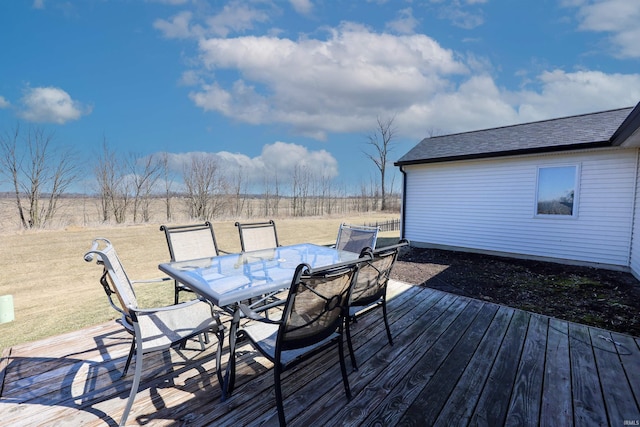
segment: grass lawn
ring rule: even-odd
[[[102,267],[84,261],[83,257],[95,237],[105,237],[113,243],[131,279],[155,278],[163,276],[157,267],[159,263],[167,261],[169,257],[164,233],[159,230],[159,224],[128,226],[70,227],[59,230],[42,230],[3,234],[0,249],[0,295],[13,295],[16,320],[0,325],[0,350],[21,343],[28,342],[101,323],[118,317],[118,313],[111,308],[99,282]],[[334,243],[340,222],[359,224],[396,219],[398,214],[373,214],[362,216],[327,218],[276,219],[279,242],[284,245],[306,242],[326,244]],[[173,297],[173,282],[167,282],[162,284],[145,284],[138,287],[138,295],[142,305],[148,307],[171,304]],[[231,252],[240,250],[238,233],[233,220],[213,223],[219,248]],[[399,238],[399,231],[382,233],[380,237]]]

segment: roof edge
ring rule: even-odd
[[[394,162],[394,166],[402,166],[424,164],[449,162],[454,161],[482,159],[504,157],[517,155],[549,153],[581,149],[598,148],[604,148],[612,146],[611,141],[599,141],[597,142],[563,145],[548,147],[532,148],[528,149],[500,151],[496,152],[477,153],[465,155],[415,160],[403,161],[399,160]]]
[[[633,110],[632,110],[612,136],[611,139],[612,144],[617,146],[621,145],[632,135],[640,128],[640,103],[638,103]]]
[[[583,117],[625,110],[634,108],[629,115],[633,114],[637,110],[640,105],[640,102],[635,106],[629,106],[621,108],[616,108],[608,110],[598,111],[589,113],[577,114],[568,116],[558,117],[535,121],[518,123],[514,124],[467,131],[434,136],[425,138],[420,141],[427,139],[435,139],[439,138],[483,132],[501,129],[505,129],[540,123],[550,122],[569,119],[579,117]]]

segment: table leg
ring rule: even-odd
[[[240,320],[240,309],[237,305],[234,310],[230,326],[229,339],[229,358],[226,369],[222,391],[222,401],[223,401],[232,394],[235,382],[235,366],[236,362],[235,358],[236,336]]]

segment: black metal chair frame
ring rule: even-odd
[[[305,360],[333,346],[338,346],[342,378],[346,396],[351,400],[351,393],[346,368],[343,342],[344,320],[348,313],[349,295],[357,277],[359,265],[363,262],[371,259],[370,251],[356,261],[342,263],[314,270],[308,264],[301,264],[297,267],[280,320],[267,319],[250,310],[246,305],[241,304],[241,309],[248,318],[266,324],[271,324],[269,340],[259,340],[252,335],[251,324],[238,332],[239,339],[247,337],[256,349],[274,364],[274,378],[277,409],[280,426],[286,425],[280,374]],[[314,296],[324,301],[322,312],[314,315],[302,326],[290,327],[290,319],[300,292],[312,292]],[[337,280],[342,277],[349,280],[338,295],[322,295],[323,286],[314,287],[310,283],[317,281]],[[314,334],[290,338],[298,331],[317,323],[322,315],[339,309],[339,313],[328,325],[324,325]],[[272,345],[275,338],[275,346]]]
[[[383,247],[373,251],[373,259],[362,264],[357,280],[352,291],[349,306],[349,314],[345,317],[346,325],[346,335],[353,371],[358,370],[358,365],[356,360],[351,337],[351,323],[357,322],[357,316],[374,308],[381,306],[383,313],[383,318],[387,336],[390,345],[393,345],[393,340],[388,320],[386,298],[387,287],[391,272],[399,254],[399,250],[409,244],[408,240],[403,239],[397,244]],[[386,260],[386,268],[380,269],[378,264],[385,264]]]

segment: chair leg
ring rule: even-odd
[[[216,354],[216,372],[219,383],[221,387],[224,387],[224,381],[222,373],[221,364],[221,357],[224,339],[224,330],[220,329],[217,334],[218,344]]]
[[[346,369],[346,364],[344,354],[344,349],[342,337],[340,337],[338,342],[340,362],[342,377],[346,395],[348,400],[351,400],[352,397],[348,380],[348,377]]]
[[[136,351],[136,363],[134,377],[130,394],[128,399],[119,425],[121,426],[125,426],[129,413],[131,409],[136,396],[140,381],[142,372],[142,366],[143,352],[141,348]]]
[[[383,316],[387,335],[388,339],[390,345],[393,346],[393,341],[388,321],[387,312],[386,299],[383,299],[382,304],[383,312]]]
[[[280,376],[281,374],[281,370],[280,363],[276,361],[276,365],[274,368],[274,380],[276,400],[278,416],[280,426],[282,427],[286,426],[286,422],[284,412],[283,403],[283,399],[281,387],[281,380]]]
[[[351,316],[347,316],[345,317],[346,329],[346,333],[348,348],[350,356],[353,371],[357,371],[359,369],[358,368],[353,348],[350,330]]]
[[[132,340],[132,341],[129,353],[126,361],[125,366],[121,375],[121,378],[125,377],[129,368],[133,355],[135,352],[136,348],[136,344],[135,335]]]
[[[200,346],[200,351],[204,351],[205,349],[205,343],[208,342],[208,337],[206,337],[206,332],[205,332],[198,335],[198,339]],[[186,348],[186,344],[185,342],[185,346]]]

